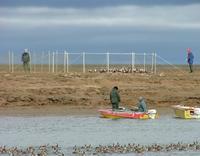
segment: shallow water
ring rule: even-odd
[[[124,144],[133,143],[147,145],[156,143],[165,144],[181,142],[186,143],[191,143],[194,141],[200,141],[200,133],[199,129],[200,125],[200,120],[188,120],[176,119],[166,115],[159,118],[160,119],[150,120],[144,120],[122,119],[115,120],[99,118],[98,116],[67,116],[35,117],[0,117],[0,145],[15,146],[21,147],[34,146],[39,146],[45,144],[59,144],[64,150],[66,149],[68,154],[72,152],[72,149],[75,145],[80,146],[87,144],[91,144],[92,146],[105,145],[116,143]],[[190,151],[178,152],[174,151],[167,153],[145,153],[142,155],[161,155],[165,156],[170,155],[189,155],[194,156],[200,153],[194,151]],[[133,155],[133,153],[129,154],[122,154],[128,156]]]

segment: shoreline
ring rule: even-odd
[[[11,107],[0,107],[0,117],[40,117],[47,116],[51,117],[62,116],[99,116],[98,108],[99,109],[108,108],[110,107],[103,107],[91,108],[76,106],[64,106],[60,105],[62,106],[29,106]],[[156,109],[158,112],[159,116],[173,115],[173,109],[169,107],[158,107],[153,109]]]

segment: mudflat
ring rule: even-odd
[[[109,93],[113,86],[118,86],[121,99],[121,106],[128,107],[130,108],[136,106],[139,96],[144,96],[149,108],[169,108],[173,105],[180,104],[191,106],[200,106],[200,71],[196,70],[193,74],[187,71],[171,70],[163,70],[156,74],[140,73],[64,73],[59,74],[43,73],[32,73],[28,74],[22,73],[0,73],[0,114],[3,115],[59,115],[88,114],[88,115],[96,113],[98,108],[107,108],[111,107],[109,99]]]

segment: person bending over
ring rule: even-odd
[[[118,87],[116,86],[114,87],[113,87],[110,93],[110,101],[112,105],[112,109],[115,110],[115,109],[119,109],[120,96],[118,92]]]

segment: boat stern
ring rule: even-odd
[[[178,118],[189,119],[199,119],[200,117],[200,108],[192,107],[185,106],[179,105],[175,105],[177,106],[173,106],[174,112],[175,112],[175,116]]]
[[[192,118],[191,114],[195,113],[194,112],[193,110],[188,110],[178,109],[174,109],[175,115],[177,118],[190,119]]]

